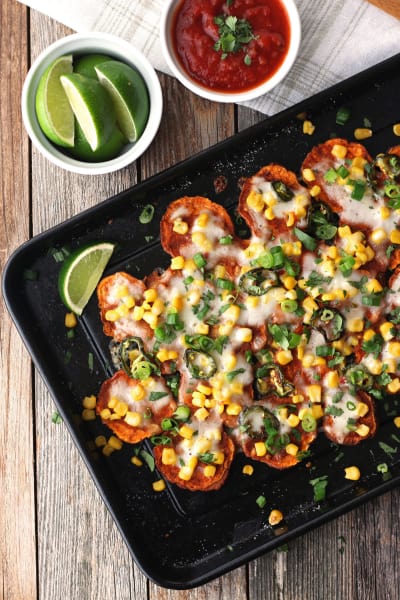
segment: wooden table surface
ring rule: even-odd
[[[133,562],[122,539],[104,505],[64,425],[52,423],[53,403],[2,303],[0,308],[1,352],[0,466],[0,505],[1,599],[6,600],[98,600],[102,598],[125,600],[239,599],[244,600],[395,600],[399,598],[400,529],[399,525],[400,493],[394,490],[313,531],[290,543],[286,552],[274,551],[194,591],[171,591],[158,587],[147,580]],[[156,141],[139,162],[113,175],[88,177],[70,174],[52,166],[31,146],[21,121],[20,104],[21,87],[31,61],[49,44],[70,32],[61,25],[13,0],[2,0],[0,7],[1,63],[0,111],[1,125],[1,269],[13,250],[30,237],[85,209],[257,121],[261,116],[246,109],[210,103],[188,93],[173,79],[160,75],[165,101],[164,118]],[[183,121],[186,135],[171,135]]]

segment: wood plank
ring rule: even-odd
[[[36,563],[33,446],[30,360],[2,302],[0,306],[0,361],[1,365],[0,386],[2,393],[2,408],[0,412],[0,480],[1,498],[0,521],[0,550],[1,572],[0,597],[4,600],[33,600],[36,596]],[[1,3],[0,10],[1,35],[0,39],[1,65],[0,110],[0,143],[1,185],[0,202],[1,206],[0,235],[1,244],[0,269],[2,273],[6,261],[13,250],[29,237],[29,158],[27,137],[23,128],[20,110],[21,87],[27,70],[28,50],[27,9],[17,2],[6,0]]]
[[[147,600],[147,581],[134,564],[124,542],[99,495],[64,425],[54,425],[51,421],[54,405],[41,379],[38,375],[35,379],[37,443],[37,499],[38,563],[39,600],[56,600],[64,598],[71,600],[98,600],[106,593],[115,598]],[[80,176],[65,172],[51,164],[33,148],[32,155],[32,190],[33,234],[38,233],[134,184],[138,178],[135,165],[109,176]],[[32,59],[47,45],[71,32],[65,28],[33,10],[31,16],[31,37]]]

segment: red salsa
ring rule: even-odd
[[[182,0],[175,14],[173,26],[173,39],[176,53],[183,67],[190,77],[209,89],[220,92],[240,92],[248,90],[271,78],[283,62],[288,51],[290,35],[290,26],[286,10],[281,0]]]

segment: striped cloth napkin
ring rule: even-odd
[[[379,9],[365,0],[335,0],[328,2],[324,0],[296,0],[302,21],[302,41],[297,61],[286,79],[271,92],[245,105],[271,116],[336,83],[400,52],[400,21]],[[40,11],[79,32],[101,31],[115,34],[127,40],[144,53],[157,70],[170,74],[162,55],[159,34],[160,16],[164,0],[19,0],[30,7]]]

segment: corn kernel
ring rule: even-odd
[[[352,319],[348,319],[346,322],[346,329],[350,332],[354,333],[363,331],[364,327],[364,323],[363,319],[359,318],[354,318]]]
[[[287,424],[291,427],[297,427],[300,421],[299,417],[296,414],[292,413],[287,418]]]
[[[174,232],[179,234],[184,235],[188,232],[188,224],[179,217],[173,221],[173,230]]]
[[[106,321],[113,322],[117,321],[120,316],[116,310],[115,309],[111,309],[106,311],[105,316]]]
[[[313,198],[317,197],[321,193],[321,189],[320,186],[316,185],[314,185],[310,190],[310,194]]]
[[[91,396],[87,396],[83,399],[82,404],[84,408],[90,409],[94,409],[96,406],[96,396],[92,395]]]
[[[394,135],[399,136],[400,136],[400,123],[397,123],[393,125],[393,131]]]
[[[281,350],[276,353],[275,357],[279,365],[286,365],[290,363],[293,359],[292,351],[288,350]]]
[[[400,428],[400,416],[396,416],[398,417],[395,417],[393,421],[395,426],[398,428]]]
[[[268,207],[264,212],[264,215],[267,220],[271,221],[271,220],[275,219],[275,214],[272,207]]]
[[[326,379],[327,381],[327,386],[330,388],[335,388],[339,386],[339,376],[337,372],[335,371],[330,371],[327,375]]]
[[[171,270],[180,270],[184,268],[185,264],[185,260],[183,256],[176,256],[171,259],[171,263],[170,266]]]
[[[143,317],[145,310],[143,306],[135,306],[132,312],[132,316],[133,320],[138,321],[140,321]]]
[[[205,477],[209,477],[210,478],[215,476],[216,470],[216,466],[214,465],[206,465],[204,468],[203,472]]]
[[[193,429],[188,426],[189,425],[183,424],[179,429],[179,433],[181,436],[182,437],[186,439],[191,439],[193,435],[194,431]]]
[[[128,411],[128,406],[125,402],[121,401],[118,401],[115,406],[114,408],[114,412],[118,414],[121,417],[125,416]]]
[[[111,411],[107,408],[100,410],[100,416],[103,420],[107,420],[110,419],[111,415]]]
[[[391,243],[396,244],[400,244],[400,230],[394,230],[390,232],[390,234],[389,238]]]
[[[324,416],[324,410],[321,404],[313,404],[311,411],[313,417],[318,420]]]
[[[196,226],[202,228],[206,227],[209,221],[209,217],[208,213],[204,212],[199,215],[195,222]]]
[[[286,216],[286,223],[287,227],[291,227],[294,225],[295,221],[295,215],[291,210]]]
[[[152,487],[155,492],[162,492],[166,487],[165,481],[161,479],[152,483]]]
[[[345,477],[346,479],[356,481],[360,479],[361,474],[359,468],[356,466],[351,466],[346,468],[345,469]]]
[[[210,413],[209,412],[206,408],[202,407],[200,408],[199,408],[195,411],[194,415],[197,419],[201,421],[205,421],[208,418]]]
[[[91,421],[96,419],[96,414],[94,409],[84,408],[81,415],[83,420],[86,421]]]
[[[288,444],[287,444],[285,448],[287,454],[291,455],[292,456],[296,456],[298,452],[299,449],[297,445],[292,443]]]
[[[242,410],[242,408],[240,404],[236,403],[231,403],[227,405],[226,409],[226,413],[231,416],[235,416],[239,415]]]
[[[139,412],[133,411],[127,411],[124,420],[127,424],[128,425],[134,427],[139,427],[142,423],[142,416]]]
[[[384,229],[380,228],[376,228],[378,229],[373,230],[369,238],[372,244],[373,243],[378,244],[383,242],[387,239],[387,235]]]
[[[247,308],[254,308],[258,306],[259,302],[259,297],[255,296],[248,296],[245,300],[245,304]]]
[[[136,466],[139,467],[143,466],[143,462],[140,458],[136,456],[132,456],[130,460],[131,463]]]
[[[72,312],[65,314],[65,319],[64,324],[65,322],[65,327],[69,328],[73,328],[76,327],[77,323],[77,319],[75,314]]]
[[[233,304],[229,306],[229,308],[224,312],[224,316],[227,320],[231,320],[235,323],[237,322],[240,316],[240,311],[241,313],[240,307],[237,305]]]
[[[321,386],[317,384],[315,384],[307,386],[306,390],[309,400],[313,403],[319,403],[321,402],[321,398],[322,390]]]
[[[310,295],[303,300],[302,305],[305,310],[312,313],[313,312],[316,310],[318,310],[318,305],[315,301]]]
[[[259,193],[253,190],[252,190],[248,196],[247,197],[246,202],[249,207],[253,209],[257,212],[261,212],[264,208],[264,202],[262,194]]]
[[[281,280],[284,286],[287,290],[292,290],[296,287],[297,283],[297,281],[293,276],[285,275],[281,277]]]
[[[391,359],[385,359],[385,361],[384,366],[387,373],[393,374],[397,372],[397,363],[395,359],[393,358],[389,358]]]
[[[372,339],[375,335],[375,331],[373,329],[369,329],[365,331],[363,335],[363,339],[364,341],[368,341]]]
[[[115,450],[112,446],[107,443],[102,449],[102,453],[103,455],[108,457],[109,456],[114,452],[115,452]]]
[[[362,424],[358,426],[355,431],[361,437],[366,437],[368,434],[370,430],[370,428],[369,426],[365,424]]]
[[[301,394],[296,394],[292,396],[292,400],[293,404],[299,404],[303,402],[304,400],[304,396]]]
[[[248,464],[245,464],[242,469],[242,473],[245,475],[250,476],[252,475],[254,471],[254,467],[252,465]]]
[[[149,311],[147,311],[143,314],[142,318],[152,329],[156,329],[158,322],[158,316]]]
[[[281,511],[277,509],[273,509],[270,513],[268,519],[269,524],[272,526],[278,525],[283,519],[283,515]]]
[[[252,331],[250,328],[246,328],[242,327],[244,328],[238,328],[236,333],[237,339],[238,341],[245,342],[250,342],[252,339]]]
[[[394,379],[387,385],[387,390],[391,393],[396,393],[400,391],[400,380],[398,377]]]
[[[302,362],[302,366],[306,368],[312,367],[314,364],[315,356],[312,354],[305,354],[303,357]]]
[[[303,133],[307,135],[311,135],[314,133],[315,129],[315,125],[309,120],[305,120],[303,123]]]
[[[400,357],[400,342],[395,342],[397,341],[393,342],[389,342],[388,347],[388,353],[392,356],[397,358]]]
[[[157,292],[154,288],[150,288],[146,290],[145,291],[143,295],[145,301],[151,303],[155,301],[157,297]]]
[[[95,438],[95,443],[96,447],[100,448],[106,445],[107,442],[105,437],[104,435],[100,435]]]
[[[121,440],[115,436],[110,436],[110,437],[107,443],[110,446],[115,450],[121,450],[123,446],[123,444]]]
[[[369,128],[356,128],[354,131],[354,136],[356,140],[363,140],[368,138],[372,136],[372,130]]]
[[[205,251],[211,251],[212,249],[212,244],[211,242],[204,233],[199,231],[194,231],[196,232],[193,232],[191,237],[192,241],[196,246]]]
[[[261,441],[259,442],[255,442],[254,446],[256,454],[256,456],[261,457],[265,456],[267,451],[266,448],[265,443]]]
[[[341,159],[345,158],[347,153],[347,147],[340,144],[334,144],[332,148],[331,153],[335,158]]]
[[[388,341],[394,337],[393,330],[394,332],[394,324],[388,321],[387,321],[383,323],[382,323],[379,328],[381,334],[385,341]]]
[[[163,447],[161,460],[162,464],[167,465],[175,465],[176,461],[176,453],[174,449],[172,448],[164,448]]]
[[[227,353],[222,356],[222,363],[224,368],[228,371],[230,371],[234,369],[237,363],[237,359],[235,354],[231,353]]]
[[[302,175],[304,181],[309,182],[315,181],[315,175],[311,168],[307,168],[303,170]]]

